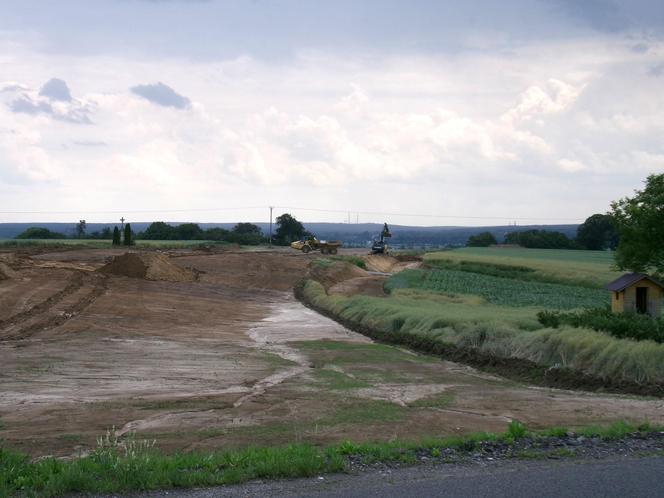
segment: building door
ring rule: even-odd
[[[638,313],[644,314],[648,313],[648,287],[636,287],[636,309]]]

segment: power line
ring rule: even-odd
[[[93,211],[80,210],[76,211],[0,211],[0,214],[78,214],[82,213],[89,214],[124,214],[129,213],[133,214],[168,213],[204,212],[240,210],[265,209],[267,206],[250,206],[246,207],[235,207],[207,208],[171,209],[149,210],[139,210],[131,209],[115,210]]]
[[[582,221],[578,218],[539,217],[497,216],[450,215],[438,214],[406,213],[393,212],[350,210],[300,207],[294,206],[271,206],[275,209],[342,214],[350,216],[351,213],[373,216],[394,216],[418,218],[443,219],[501,220],[554,221],[564,221],[575,222]],[[56,214],[60,215],[97,214],[147,214],[180,213],[212,212],[227,211],[258,210],[270,209],[270,206],[245,206],[241,207],[226,207],[146,210],[135,209],[87,211],[83,210],[73,211],[0,211],[4,215],[23,215],[27,214],[38,215]]]
[[[366,215],[397,216],[429,218],[471,219],[489,219],[502,220],[506,219],[552,221],[552,220],[569,221],[580,221],[580,218],[538,217],[525,217],[503,216],[472,216],[450,215],[402,213],[386,212],[372,211],[357,211],[351,210],[350,212]],[[285,209],[317,212],[338,213],[348,214],[349,210],[338,210],[315,208],[308,208],[289,206],[274,206],[280,209]]]

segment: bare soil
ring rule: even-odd
[[[664,423],[664,401],[531,387],[449,362],[373,342],[301,305],[293,296],[293,285],[312,272],[323,272],[315,257],[288,250],[258,251],[181,251],[157,258],[172,271],[198,275],[198,279],[171,281],[124,275],[94,271],[125,251],[79,249],[56,252],[1,252],[3,278],[0,284],[0,437],[6,445],[35,455],[77,456],[95,447],[97,437],[114,426],[121,435],[153,439],[166,451],[306,441],[326,443],[347,439],[368,440],[408,439],[481,430],[502,431],[514,417],[534,427],[599,423],[620,419]],[[350,265],[326,266],[329,292],[372,293],[382,289],[381,278]],[[143,262],[146,253],[133,250]]]

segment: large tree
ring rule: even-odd
[[[585,220],[585,222],[578,227],[576,240],[584,249],[594,250],[615,249],[618,242],[618,234],[616,230],[614,217],[608,214],[594,214]]]
[[[262,235],[262,230],[256,225],[251,223],[245,222],[238,223],[232,228],[233,233],[240,235]]]
[[[139,234],[141,238],[151,240],[173,240],[177,238],[176,229],[172,226],[164,222],[158,221],[150,224],[145,231]]]
[[[486,231],[475,235],[470,236],[467,243],[467,246],[472,247],[487,247],[498,243],[494,235],[490,232]]]
[[[203,238],[204,233],[198,224],[194,223],[184,223],[179,225],[175,228],[178,240],[199,240]]]
[[[622,270],[641,271],[653,271],[664,276],[664,173],[648,176],[644,190],[637,190],[632,198],[624,198],[612,203],[612,214],[616,222],[616,226],[620,239],[615,258],[618,268]]]
[[[303,224],[290,214],[284,212],[284,214],[276,218],[277,227],[276,232],[276,237],[277,243],[286,245],[293,241],[303,238],[307,233]]]

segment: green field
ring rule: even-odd
[[[514,267],[529,268],[535,276],[544,281],[572,283],[596,287],[600,287],[622,275],[613,268],[613,253],[606,251],[594,251],[514,248],[464,248],[451,251],[427,253],[424,258],[425,263],[432,266],[448,263],[479,263],[485,265],[508,266]]]
[[[556,250],[468,248],[425,254],[423,269],[403,271],[389,278],[385,286],[390,293],[388,299],[357,295],[350,297],[328,295],[318,282],[308,281],[304,288],[304,299],[350,324],[377,331],[377,335],[388,340],[391,334],[399,335],[401,343],[408,342],[404,335],[424,339],[429,345],[441,343],[498,357],[524,359],[546,367],[565,367],[599,378],[632,382],[664,384],[664,345],[650,340],[636,340],[617,338],[605,332],[563,325],[557,328],[547,328],[538,321],[537,313],[544,310],[568,310],[604,307],[610,305],[610,295],[602,287],[620,274],[612,268],[612,254],[607,252]]]
[[[571,309],[581,307],[596,307],[605,305],[607,301],[607,293],[600,289],[577,286],[501,277],[465,271],[433,269],[429,270],[407,270],[390,278],[388,285],[389,289],[406,288],[417,288],[432,292],[448,294],[450,293],[476,295],[491,303],[506,306],[534,306],[542,308],[563,309]]]

